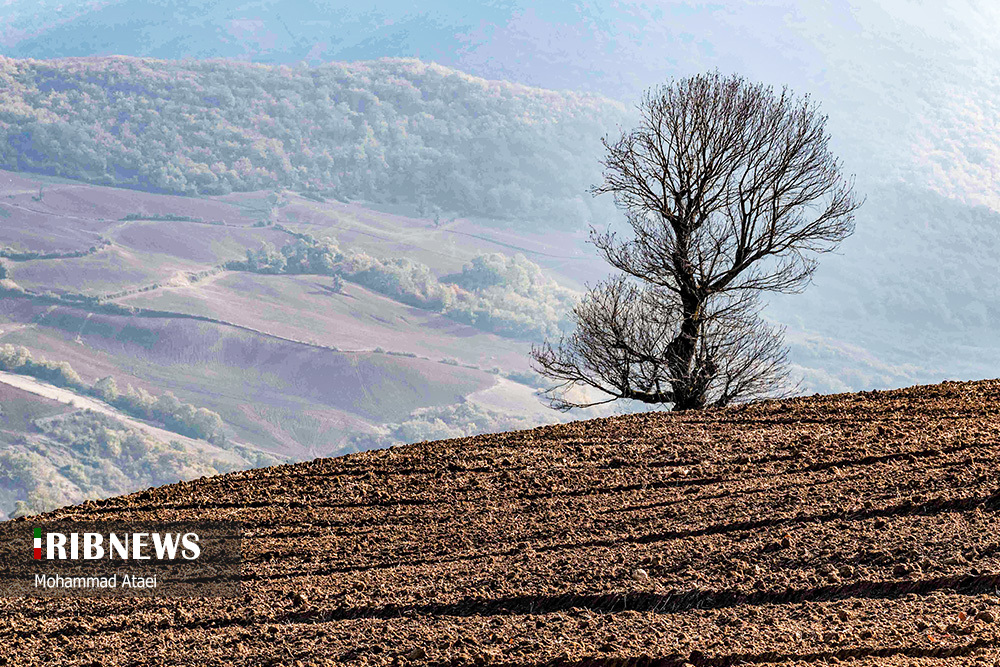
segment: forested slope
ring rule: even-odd
[[[590,219],[595,204],[584,190],[599,178],[599,138],[624,118],[624,106],[604,98],[485,80],[414,60],[391,60],[294,68],[219,61],[169,61],[116,57],[43,61],[0,58],[0,167],[165,193],[210,194],[287,187],[333,196],[415,205],[426,214],[454,212],[506,219],[524,218],[577,224]]]

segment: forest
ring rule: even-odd
[[[602,135],[626,117],[623,105],[594,95],[546,91],[510,83],[489,81],[421,61],[392,59],[306,68],[217,61],[161,61],[120,57],[43,61],[0,58],[0,168],[54,175],[96,183],[164,193],[216,195],[284,186],[318,196],[412,205],[429,218],[443,213],[580,226],[611,203],[593,200],[585,191],[600,175],[597,156]]]

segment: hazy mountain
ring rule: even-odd
[[[985,207],[972,207],[913,186],[896,185],[870,189],[868,203],[858,217],[858,231],[837,253],[824,258],[812,284],[804,294],[785,296],[772,300],[769,316],[787,326],[793,361],[802,367],[806,389],[826,392],[862,388],[887,388],[931,380],[995,377],[1000,369],[1000,354],[996,334],[1000,320],[998,284],[995,269],[997,250],[1000,245],[1000,214]]]

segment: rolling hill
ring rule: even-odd
[[[3,172],[0,177],[0,259],[11,277],[0,285],[0,345],[24,346],[34,357],[67,363],[87,386],[110,376],[123,393],[128,386],[160,396],[169,391],[183,402],[218,413],[228,440],[259,455],[298,460],[402,442],[530,426],[559,418],[537,401],[527,358],[530,341],[509,328],[522,326],[526,336],[537,329],[524,313],[537,313],[544,328],[562,316],[519,304],[528,296],[571,294],[549,277],[578,286],[591,259],[560,242],[574,235],[498,232],[469,219],[436,222],[334,201],[322,202],[282,190],[197,198],[152,194]],[[337,239],[341,261],[355,268],[341,286],[331,274],[269,274],[224,268],[265,247],[281,248],[303,236]],[[536,259],[491,263],[527,283],[507,289],[498,283],[479,289],[439,280],[471,280],[464,267],[477,257],[498,258],[497,251]],[[417,289],[428,285],[445,296],[466,295],[447,311],[424,304]],[[14,495],[0,502],[0,512],[13,512],[16,500],[29,501],[26,484],[0,483]],[[38,427],[22,424],[10,436],[40,437]],[[197,476],[179,466],[175,480]],[[113,487],[115,493],[142,486],[141,477],[130,487]],[[255,465],[253,456],[240,459],[239,468]],[[487,332],[508,323],[504,336]],[[53,505],[39,500],[32,509],[48,509]],[[67,496],[69,502],[94,495]],[[487,271],[486,278],[507,280]]]
[[[30,655],[36,664],[181,665],[365,664],[646,665],[718,667],[736,665],[995,665],[1000,654],[1000,549],[996,511],[1000,506],[1000,380],[789,400],[701,412],[641,414],[542,427],[532,430],[413,445],[201,479],[56,511],[45,520],[234,520],[244,524],[242,597],[235,599],[89,599],[84,617],[77,601],[57,598],[0,600],[0,657],[17,662]],[[0,524],[4,536],[30,529],[29,518]]]

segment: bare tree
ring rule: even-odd
[[[594,194],[611,193],[632,231],[628,238],[592,231],[592,242],[622,277],[594,286],[575,310],[578,331],[554,345],[547,343],[531,351],[536,370],[560,383],[548,392],[553,406],[562,409],[595,404],[570,400],[565,391],[574,386],[590,386],[607,396],[606,402],[622,398],[673,406],[677,410],[725,404],[772,393],[788,374],[781,333],[759,319],[761,292],[796,292],[805,287],[817,265],[816,255],[833,250],[854,231],[853,216],[861,201],[853,194],[853,179],[844,179],[841,164],[830,152],[825,117],[808,97],[801,98],[735,77],[714,73],[685,79],[648,91],[639,106],[641,124],[616,140],[605,139],[604,182],[592,189]]]

